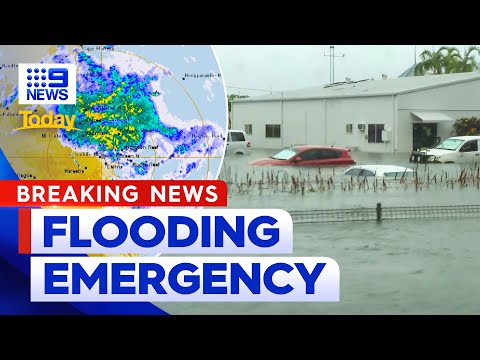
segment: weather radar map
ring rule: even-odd
[[[0,148],[20,179],[45,180],[97,180],[120,179],[165,180],[169,179],[210,180],[218,177],[226,145],[227,105],[224,81],[212,46],[136,45],[52,45],[48,46],[0,45]],[[74,64],[76,69],[76,104],[19,104],[19,64],[40,64],[37,68],[28,69],[28,78],[40,80],[27,86],[42,88],[46,84],[41,82],[47,70],[41,64]],[[40,127],[22,128],[27,115],[37,121],[41,118],[66,119],[65,127],[54,128]]]

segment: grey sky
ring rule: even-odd
[[[330,58],[323,54],[328,54],[330,45],[215,45],[214,49],[221,67],[227,87],[227,92],[245,95],[263,95],[269,92],[240,90],[231,87],[249,88],[281,91],[328,84],[330,80]],[[369,78],[380,79],[384,73],[391,77],[397,77],[415,62],[415,45],[335,45],[335,56],[345,54],[345,57],[335,57],[335,81],[344,81],[347,76],[354,81]],[[421,52],[426,49],[430,50],[437,49],[443,45],[416,45],[417,62]],[[457,47],[462,53],[467,49],[469,45],[445,45]]]

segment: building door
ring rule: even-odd
[[[434,146],[438,143],[437,132],[437,123],[413,123],[413,151],[422,148],[430,148]]]

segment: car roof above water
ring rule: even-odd
[[[371,171],[380,176],[386,173],[395,173],[414,172],[414,170],[410,168],[405,167],[396,165],[391,165],[376,164],[372,165],[357,165],[350,167],[344,171],[344,175],[347,172],[352,169],[362,169]]]
[[[295,148],[299,150],[318,149],[330,149],[340,151],[345,151],[349,152],[349,149],[341,147],[337,147],[325,145],[293,145],[293,146],[286,148]]]

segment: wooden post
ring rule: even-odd
[[[382,212],[381,203],[377,203],[376,208],[376,219],[377,221],[381,221],[382,217]]]

